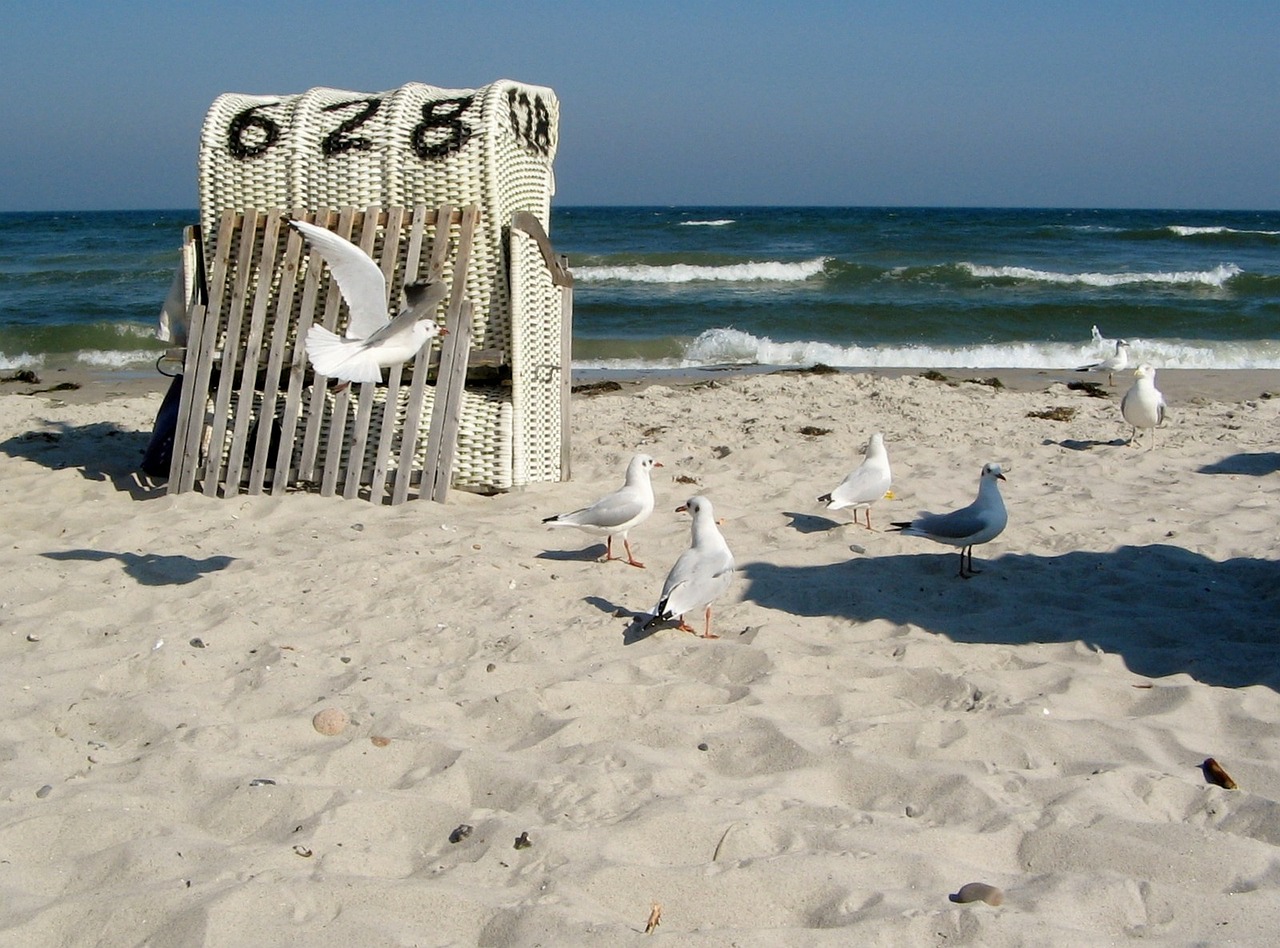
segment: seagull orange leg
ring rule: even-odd
[[[711,633],[711,621],[712,609],[710,605],[707,605],[705,612],[705,630],[702,637],[705,639],[714,639],[719,638],[719,636]]]
[[[624,539],[624,546],[626,550],[628,564],[640,568],[645,568],[644,564],[636,560],[633,555],[629,543],[629,539]]]

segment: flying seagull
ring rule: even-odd
[[[344,238],[318,225],[296,220],[289,222],[305,236],[313,248],[328,265],[348,306],[350,318],[343,337],[320,325],[312,324],[304,341],[307,355],[317,373],[346,382],[380,382],[382,368],[409,360],[433,337],[447,333],[432,320],[434,310],[447,294],[447,284],[422,282],[405,285],[404,292],[408,306],[393,319],[388,317],[386,282],[381,269],[364,251]]]

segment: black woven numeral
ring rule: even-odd
[[[256,114],[259,109],[269,107],[280,103],[264,103],[244,109],[233,118],[228,127],[228,149],[232,156],[239,159],[245,159],[259,156],[263,154],[280,140],[280,127],[275,121],[264,115]]]
[[[466,144],[472,133],[470,126],[461,121],[461,117],[474,101],[472,96],[437,100],[424,103],[422,107],[423,119],[411,131],[410,144],[413,151],[422,159],[442,158],[460,151]]]
[[[340,123],[338,127],[325,136],[321,143],[321,152],[328,157],[351,151],[367,151],[373,148],[373,140],[364,136],[354,136],[350,134],[370,119],[380,108],[382,99],[378,98],[363,98],[334,104],[324,107],[323,112],[331,112],[354,106],[364,106],[362,111]]]

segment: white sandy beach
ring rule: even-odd
[[[169,495],[134,475],[163,391],[24,395],[0,386],[0,650],[6,681],[0,727],[0,943],[16,945],[769,945],[930,945],[1273,944],[1280,914],[1280,373],[1160,373],[1172,414],[1151,452],[1129,448],[1117,405],[1129,375],[1098,399],[1064,388],[1071,373],[1026,374],[1006,389],[891,374],[780,374],[718,376],[711,384],[626,384],[622,392],[574,398],[573,479],[487,498],[455,490],[444,505],[419,500],[395,507],[295,493],[280,497]],[[697,492],[712,498],[739,572],[713,619],[722,639],[707,642],[671,627],[637,632],[690,528],[673,509]],[[619,486],[628,457],[639,449],[658,457],[656,513],[630,535],[644,569],[595,561],[604,544],[539,522]],[[1009,528],[974,554],[981,576],[959,579],[954,549],[885,531],[889,521],[969,503],[984,461],[1005,465]],[[882,430],[894,471],[894,496],[871,508],[872,533],[815,502],[857,464],[869,433]],[[955,903],[947,897],[972,881],[1000,887],[1003,904]],[[312,716],[341,707],[351,723],[336,737],[317,733]],[[1211,784],[1200,765],[1211,756],[1236,780],[1234,791]],[[1069,422],[1028,416],[1061,406],[1076,410]],[[661,903],[661,925],[644,935],[653,903]]]

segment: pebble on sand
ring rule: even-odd
[[[995,907],[1003,903],[1004,895],[1000,889],[991,885],[979,882],[972,882],[964,885],[956,893],[949,895],[950,901],[958,903],[966,903],[978,901],[982,901]]]
[[[340,734],[346,727],[348,723],[348,717],[342,709],[334,707],[328,707],[316,713],[312,720],[315,730],[326,736],[334,736]]]

